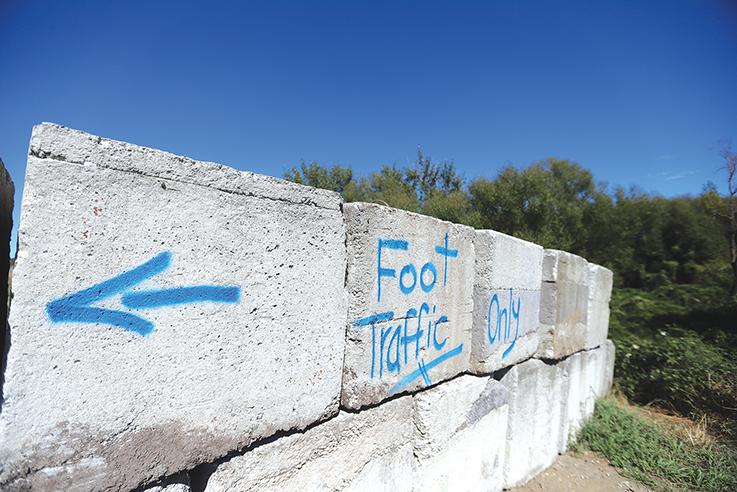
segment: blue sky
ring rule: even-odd
[[[737,148],[737,4],[725,0],[657,1],[354,2],[80,1],[0,0],[0,154],[17,185],[16,206],[19,210],[29,135],[33,125],[46,120],[101,135],[275,176],[303,160],[350,165],[362,176],[384,164],[407,164],[414,159],[418,145],[435,160],[453,159],[466,177],[493,176],[507,162],[520,166],[550,156],[575,160],[593,171],[596,178],[611,184],[632,185],[668,196],[700,192],[705,181],[720,179],[719,141],[731,139]]]

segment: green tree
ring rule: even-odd
[[[721,152],[725,162],[724,168],[727,175],[727,186],[728,192],[727,199],[728,205],[727,209],[728,219],[728,238],[730,255],[729,259],[733,276],[733,280],[729,295],[733,296],[737,294],[737,154],[727,147]]]
[[[344,167],[339,164],[335,164],[330,168],[322,167],[318,162],[314,161],[308,164],[303,161],[299,167],[293,167],[284,173],[284,178],[296,183],[323,189],[344,193],[351,185],[356,186],[351,167]]]
[[[721,151],[721,155],[724,160],[724,169],[726,173],[727,195],[723,199],[719,194],[712,183],[708,184],[704,194],[704,198],[712,215],[722,223],[729,250],[728,260],[731,274],[730,296],[735,296],[737,292],[737,152],[732,151],[728,146]]]
[[[414,212],[420,212],[420,201],[414,188],[404,178],[404,172],[396,167],[382,166],[378,173],[374,172],[370,174],[367,178],[363,178],[359,181],[358,190],[356,195],[359,200],[381,204],[392,207]]]
[[[502,169],[494,180],[480,178],[471,183],[469,187],[472,208],[480,213],[480,227],[493,229],[541,244],[549,248],[563,249],[575,252],[582,250],[585,245],[585,228],[583,222],[584,210],[593,204],[596,198],[597,190],[591,174],[576,163],[551,158],[520,170],[510,165]]]
[[[478,211],[473,209],[468,193],[463,190],[459,190],[448,193],[435,193],[426,199],[422,206],[422,212],[427,215],[453,222],[468,225],[472,227],[481,227],[482,221],[481,215]]]
[[[413,166],[405,170],[405,180],[415,191],[419,200],[423,203],[433,195],[439,193],[446,194],[454,193],[462,190],[463,184],[463,178],[457,172],[455,165],[452,161],[445,161],[440,164],[434,162],[428,157],[423,154],[421,149],[418,147],[418,156],[416,161]]]

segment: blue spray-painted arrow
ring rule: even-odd
[[[138,284],[166,270],[171,265],[171,252],[165,251],[137,267],[112,278],[75,293],[64,296],[48,303],[45,309],[51,321],[57,323],[68,322],[108,324],[146,336],[154,330],[153,322],[128,312],[90,306],[94,303],[124,292]],[[121,298],[121,303],[131,309],[142,309],[209,301],[214,302],[234,303],[240,300],[240,286],[191,286],[185,287],[145,291],[127,292]]]

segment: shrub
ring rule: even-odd
[[[737,441],[737,305],[732,301],[726,300],[719,289],[700,286],[669,285],[650,292],[631,289],[617,289],[613,297],[610,336],[618,347],[615,365],[615,381],[625,396],[633,402],[644,404],[654,403],[685,416],[698,419],[704,415],[715,417],[714,427]]]

